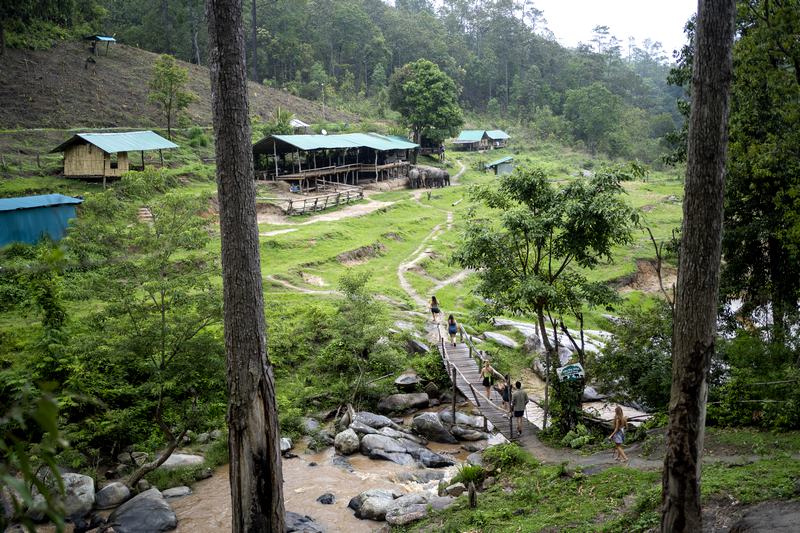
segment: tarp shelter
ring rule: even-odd
[[[309,134],[311,126],[307,123],[306,123],[301,120],[296,118],[292,118],[289,123],[293,129],[295,134]]]
[[[56,242],[65,236],[69,220],[76,216],[76,206],[84,200],[59,194],[49,194],[14,198],[0,199],[0,247],[15,242],[34,244],[44,236],[48,236]]]
[[[373,178],[377,181],[386,178],[399,177],[407,172],[409,151],[418,149],[418,145],[402,138],[374,133],[350,133],[327,135],[270,135],[253,145],[253,153],[258,174],[268,179],[276,179],[299,182],[302,188],[306,190],[315,185],[318,179],[341,181],[354,184],[363,177]]]
[[[64,152],[64,176],[69,177],[115,177],[120,176],[131,169],[128,152],[141,152],[141,167],[144,167],[144,151],[178,148],[178,145],[162,137],[151,131],[136,131],[138,132],[92,133],[78,133],[51,151],[51,153]]]
[[[494,147],[498,148],[506,146],[507,142],[510,137],[507,133],[502,130],[487,130],[486,134],[492,143]]]
[[[91,49],[92,54],[97,54],[97,47],[98,43],[105,43],[106,47],[106,55],[108,55],[108,50],[110,43],[115,42],[117,40],[113,37],[102,35],[91,35],[84,38],[84,39],[92,42]]]
[[[491,162],[485,165],[485,169],[493,169],[496,175],[510,174],[513,170],[513,156],[507,156]]]

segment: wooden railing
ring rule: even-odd
[[[352,188],[329,194],[300,199],[257,197],[257,202],[264,203],[270,203],[279,207],[288,215],[300,215],[323,210],[363,199],[364,197],[363,188],[350,186]]]

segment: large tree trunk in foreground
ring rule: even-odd
[[[696,532],[702,530],[699,483],[707,398],[707,376],[715,344],[723,206],[724,175],[727,150],[727,130],[732,63],[735,4],[734,0],[699,0],[692,84],[692,104],[689,128],[687,172],[683,208],[683,231],[680,251],[673,345],[673,369],[669,424],[663,481],[662,532]]]
[[[224,306],[224,321],[229,401],[227,419],[229,428],[230,476],[232,503],[232,532],[237,533],[271,532],[284,533],[284,511],[281,464],[273,378],[266,350],[266,337],[255,200],[255,188],[246,82],[245,50],[241,0],[207,0],[207,13],[214,128],[216,133],[217,182],[220,212]]]

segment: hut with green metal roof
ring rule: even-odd
[[[129,153],[140,152],[141,169],[144,167],[144,151],[158,150],[161,155],[161,150],[177,148],[177,145],[151,131],[130,132],[98,133],[78,133],[51,151],[51,153],[64,152],[64,166],[63,173],[65,177],[74,178],[101,178],[118,177],[133,168],[130,163]]]
[[[484,167],[485,170],[494,170],[495,175],[499,175],[510,174],[513,170],[514,167],[513,162],[513,156],[507,156],[502,158],[498,159],[487,164]]]
[[[486,134],[489,139],[491,143],[493,148],[501,148],[506,146],[508,141],[510,137],[507,133],[502,130],[487,130]]]
[[[477,150],[482,150],[490,148],[490,140],[485,130],[462,130],[453,142],[453,143],[457,149],[474,151]]]

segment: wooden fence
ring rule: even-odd
[[[287,215],[301,215],[323,210],[363,199],[364,197],[363,189],[359,187],[353,187],[343,188],[341,184],[333,184],[338,186],[341,190],[332,193],[300,199],[257,197],[257,203],[269,203],[277,206],[283,210]]]

